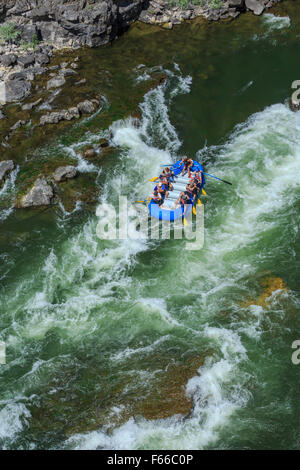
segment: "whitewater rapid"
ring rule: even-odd
[[[247,382],[257,382],[255,367],[251,368],[245,341],[259,341],[265,327],[266,311],[262,305],[240,306],[249,293],[249,282],[263,271],[272,271],[271,260],[283,250],[288,251],[285,231],[281,229],[287,217],[295,218],[294,203],[299,196],[300,178],[298,170],[300,162],[300,145],[298,141],[300,116],[291,112],[284,104],[275,104],[252,116],[233,131],[226,143],[212,149],[199,149],[197,155],[202,161],[209,150],[211,156],[205,170],[232,182],[232,187],[210,182],[207,187],[208,193],[205,226],[205,244],[203,249],[195,253],[184,250],[184,241],[119,240],[101,241],[96,236],[97,218],[93,216],[77,234],[69,237],[61,247],[51,249],[36,272],[29,272],[15,289],[3,293],[1,301],[5,307],[1,334],[7,338],[7,347],[20,359],[8,363],[6,371],[18,366],[31,352],[31,345],[43,340],[49,332],[56,331],[61,345],[78,344],[94,336],[105,345],[114,344],[108,360],[112,367],[118,367],[134,356],[143,358],[182,336],[187,347],[214,351],[186,384],[186,395],[192,398],[193,408],[186,419],[176,415],[166,419],[154,420],[132,417],[109,432],[103,426],[91,432],[76,433],[61,443],[61,447],[79,449],[135,449],[139,448],[174,449],[202,449],[217,443],[221,433],[247,404],[252,395]],[[176,64],[172,70],[166,70],[167,81],[146,94],[140,106],[141,120],[130,118],[115,122],[111,127],[111,144],[120,149],[119,161],[104,182],[98,203],[117,202],[120,193],[134,200],[148,194],[153,185],[144,182],[159,172],[162,164],[170,163],[178,158],[182,142],[168,114],[177,95],[191,92],[192,77],[184,76]],[[15,384],[2,391],[0,415],[0,439],[12,443],[31,423],[30,405],[38,399],[31,391],[34,384],[46,386],[48,379],[73,358],[67,351],[48,360],[38,359],[24,367],[24,373]],[[80,143],[64,147],[63,151],[77,158],[81,171],[99,171],[79,156],[80,144],[97,141],[100,136],[88,134]],[[143,264],[144,272],[135,274],[141,264],[142,254],[156,253],[163,262],[146,278],[148,263]],[[276,297],[272,301],[273,321],[282,314],[281,300]],[[151,385],[154,373],[135,370],[135,374]],[[120,414],[123,406],[114,403],[110,413]],[[220,320],[223,312],[228,316],[225,324]],[[147,72],[142,70],[143,80],[148,78]],[[136,338],[135,347],[127,345]]]

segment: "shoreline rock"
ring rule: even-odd
[[[14,162],[11,160],[5,160],[0,162],[0,187],[2,187],[3,183],[4,183],[7,176],[15,167]]]
[[[71,165],[67,165],[69,166],[65,166],[57,168],[53,174],[53,179],[54,177],[55,182],[61,182],[66,181],[66,180],[75,178],[77,175],[78,173],[77,168]]]
[[[42,206],[46,206],[52,203],[54,196],[53,188],[49,185],[44,177],[36,179],[34,186],[30,189],[28,193],[21,198],[21,200],[16,203],[16,208],[25,208]]]

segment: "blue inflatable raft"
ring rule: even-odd
[[[175,178],[173,185],[173,191],[169,192],[168,198],[165,198],[164,202],[160,207],[152,198],[148,206],[150,216],[160,220],[170,221],[174,221],[183,217],[184,207],[182,206],[175,208],[174,205],[179,196],[181,192],[186,190],[186,186],[189,182],[187,171],[184,176],[181,176],[184,164],[180,160],[170,167],[173,172],[174,170]],[[202,165],[195,160],[191,170],[192,172],[200,170],[200,171],[204,171]],[[191,198],[185,212],[185,217],[190,213],[193,207],[192,200]],[[202,182],[200,190],[205,187],[205,178],[202,173]],[[196,199],[194,203],[196,203]]]

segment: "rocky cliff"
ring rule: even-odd
[[[266,9],[281,0],[181,0],[46,0],[0,0],[0,22],[13,22],[18,25],[22,40],[30,42],[34,36],[41,40],[60,46],[80,47],[87,45],[93,47],[108,43],[125,31],[132,22],[138,19],[151,24],[158,23],[170,28],[184,20],[194,18],[198,16],[203,16],[210,20],[234,18],[244,11],[248,10],[258,15]]]
[[[0,22],[9,21],[16,23],[19,27],[22,39],[29,41],[35,36],[44,41],[49,41],[58,45],[76,47],[87,45],[92,47],[104,44],[114,39],[126,29],[139,15],[143,8],[147,6],[148,0],[56,0],[0,0]]]

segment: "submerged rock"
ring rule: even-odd
[[[53,175],[54,179],[56,182],[60,182],[65,181],[65,180],[74,178],[77,174],[77,169],[73,166],[69,165],[71,166],[66,166],[57,168],[54,173]]]
[[[14,168],[14,162],[12,160],[8,160],[0,162],[0,187],[4,181],[4,180],[8,173],[12,171]]]
[[[35,183],[32,189],[24,196],[22,198],[18,206],[22,208],[33,207],[37,206],[50,205],[54,196],[54,193],[52,188],[47,182],[45,178],[38,178]]]
[[[84,114],[91,114],[95,111],[95,107],[93,103],[91,101],[87,100],[86,101],[79,103],[77,107],[78,107],[79,111]]]
[[[63,75],[59,75],[49,80],[47,84],[47,88],[48,90],[52,88],[57,88],[63,86],[66,82],[66,81]]]
[[[257,298],[253,299],[246,300],[245,302],[241,303],[241,307],[246,308],[252,305],[257,305],[267,309],[270,309],[271,306],[272,296],[276,292],[279,296],[288,291],[288,289],[285,283],[282,278],[278,277],[274,277],[270,276],[272,277],[265,278],[261,283],[263,290]]]
[[[47,114],[41,117],[40,121],[40,125],[52,124],[56,124],[64,120],[71,121],[69,120],[81,118],[80,117],[80,113],[77,107],[73,107],[66,110],[64,110]]]
[[[86,149],[83,154],[84,158],[88,158],[87,159],[91,158],[95,158],[97,155],[97,154],[94,148],[89,148],[91,149]]]

